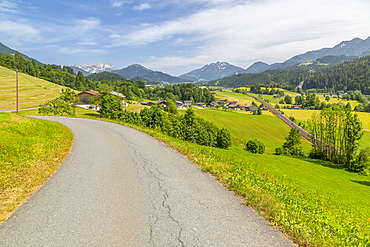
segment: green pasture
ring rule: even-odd
[[[53,99],[59,96],[60,92],[63,87],[44,80],[27,75],[22,73],[18,73],[19,102],[19,109],[22,109],[36,107],[48,100]],[[16,110],[16,72],[14,71],[0,66],[0,110]]]
[[[221,91],[217,91],[216,94],[216,98],[219,99],[226,99],[229,101],[233,101],[237,100],[239,105],[251,104],[253,101],[257,101],[256,100],[248,96],[238,93],[229,92]]]
[[[278,118],[274,116],[261,115],[243,114],[236,112],[232,112],[210,109],[193,109],[196,115],[215,124],[218,128],[228,128],[234,139],[234,146],[240,147],[248,140],[256,138],[264,143],[266,147],[266,151],[270,153],[274,153],[276,147],[282,146],[285,141],[285,137],[288,135],[290,128]],[[310,149],[310,144],[307,142],[302,140],[303,147],[307,153]]]
[[[52,175],[69,153],[73,142],[73,134],[68,128],[58,123],[37,119],[18,116],[14,113],[0,113],[0,222],[2,222]]]

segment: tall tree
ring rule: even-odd
[[[362,125],[357,115],[350,110],[352,109],[336,106],[322,109],[319,115],[315,114],[312,117],[307,123],[308,129],[311,135],[311,142],[313,143],[312,150],[310,154],[313,157],[324,159],[328,159],[338,163],[341,163],[351,169],[353,168],[354,157],[356,155],[360,140],[363,134]]]
[[[79,71],[76,77],[76,79],[75,84],[78,90],[83,91],[85,90],[85,80],[83,75],[81,71]]]

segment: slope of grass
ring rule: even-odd
[[[239,147],[247,141],[256,138],[264,143],[266,147],[266,151],[270,153],[274,152],[276,147],[282,146],[285,141],[285,137],[288,136],[290,128],[278,118],[274,116],[260,115],[242,114],[235,112],[228,112],[219,110],[205,109],[193,109],[196,115],[206,120],[213,122],[218,128],[228,128],[234,140],[234,145]],[[302,140],[303,147],[307,153],[310,149],[310,144],[307,142]]]
[[[254,101],[256,101],[256,100],[252,98],[242,94],[230,92],[221,91],[217,91],[216,94],[216,98],[219,99],[226,99],[229,101],[233,101],[237,100],[239,101],[238,103],[239,105],[250,104]]]
[[[68,128],[58,123],[18,116],[16,114],[0,113],[0,222],[4,221],[8,216],[34,192],[52,175],[69,153],[73,140],[73,134]]]
[[[27,75],[22,73],[18,73],[19,95],[19,109],[22,109],[36,107],[48,100],[53,99],[59,96],[61,89],[66,87],[60,86],[44,80]],[[0,110],[16,110],[16,72],[14,71],[0,66]]]

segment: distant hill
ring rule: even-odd
[[[136,77],[141,77],[150,81],[154,82],[158,82],[177,83],[188,82],[188,80],[182,79],[178,77],[175,77],[165,73],[158,71],[153,71],[144,67],[144,66],[138,64],[134,64],[119,70],[115,70],[111,73],[115,73],[129,79]]]
[[[244,71],[244,73],[259,73],[264,71],[268,69],[270,65],[266,63],[262,62],[256,62],[253,64]]]
[[[363,40],[359,38],[355,38],[349,41],[343,41],[335,46],[331,48],[325,48],[318,50],[310,51],[303,54],[297,55],[289,59],[282,63],[275,63],[270,65],[260,62],[255,63],[242,72],[247,73],[259,73],[267,70],[271,70],[285,68],[314,61],[321,58],[329,56],[347,56],[352,58],[352,59],[368,55],[370,55],[370,37],[366,38],[368,39]]]
[[[0,42],[0,53],[6,55],[14,55],[16,52],[16,50],[14,50],[5,45]],[[24,54],[19,52],[20,55],[26,59],[30,61],[32,61],[33,58],[30,57]],[[38,61],[35,59],[34,59],[36,63],[41,64],[42,64],[42,63]]]
[[[84,76],[87,76],[92,74],[80,68],[73,66],[71,66],[65,65],[73,69],[75,74],[77,74],[79,71],[83,73]]]
[[[104,72],[97,73],[91,74],[85,77],[87,78],[96,81],[101,81],[105,80],[113,82],[118,81],[125,81],[126,79],[126,78],[118,74],[114,73],[112,73],[104,71]]]
[[[370,63],[370,55],[362,57],[352,60],[353,57],[343,56],[328,56],[318,59],[314,62],[299,66],[292,66],[282,69],[269,70],[259,73],[239,73],[235,75],[216,80],[210,81],[204,85],[213,86],[234,87],[232,88],[242,87],[260,84],[261,85],[268,85],[293,86],[293,88],[298,85],[302,81],[304,81],[303,89],[309,89],[313,88],[322,89],[331,89],[335,91],[340,90],[361,90],[362,93],[367,95],[370,94],[370,73],[369,69]],[[325,63],[338,63],[336,65],[308,73],[307,67],[312,66],[320,66]],[[342,62],[347,59],[349,61]]]
[[[195,81],[208,81],[217,79],[232,75],[239,71],[243,71],[244,69],[240,67],[237,67],[226,62],[215,62],[217,63],[212,63],[208,65],[206,65],[199,69],[194,70],[185,74],[184,74],[179,77],[186,80]]]

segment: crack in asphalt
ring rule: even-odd
[[[154,178],[157,182],[158,187],[162,194],[163,198],[161,205],[161,207],[165,209],[167,213],[167,217],[178,226],[179,230],[176,238],[179,242],[181,246],[184,246],[184,242],[181,240],[181,236],[183,229],[179,221],[177,221],[171,213],[171,208],[167,201],[169,197],[167,190],[163,187],[164,181],[159,176],[161,175],[165,177],[167,176],[159,170],[159,164],[149,162],[139,150],[138,152],[138,146],[133,142],[126,139],[122,134],[117,132],[110,128],[109,129],[113,132],[121,137],[121,138],[133,151],[137,159],[135,163],[136,165],[137,175],[139,175],[139,168],[142,168],[145,173],[150,177]],[[149,244],[154,246],[153,240],[154,238],[153,233],[153,229],[158,222],[160,218],[154,211],[155,220],[151,223],[149,223],[150,233],[150,237]]]

